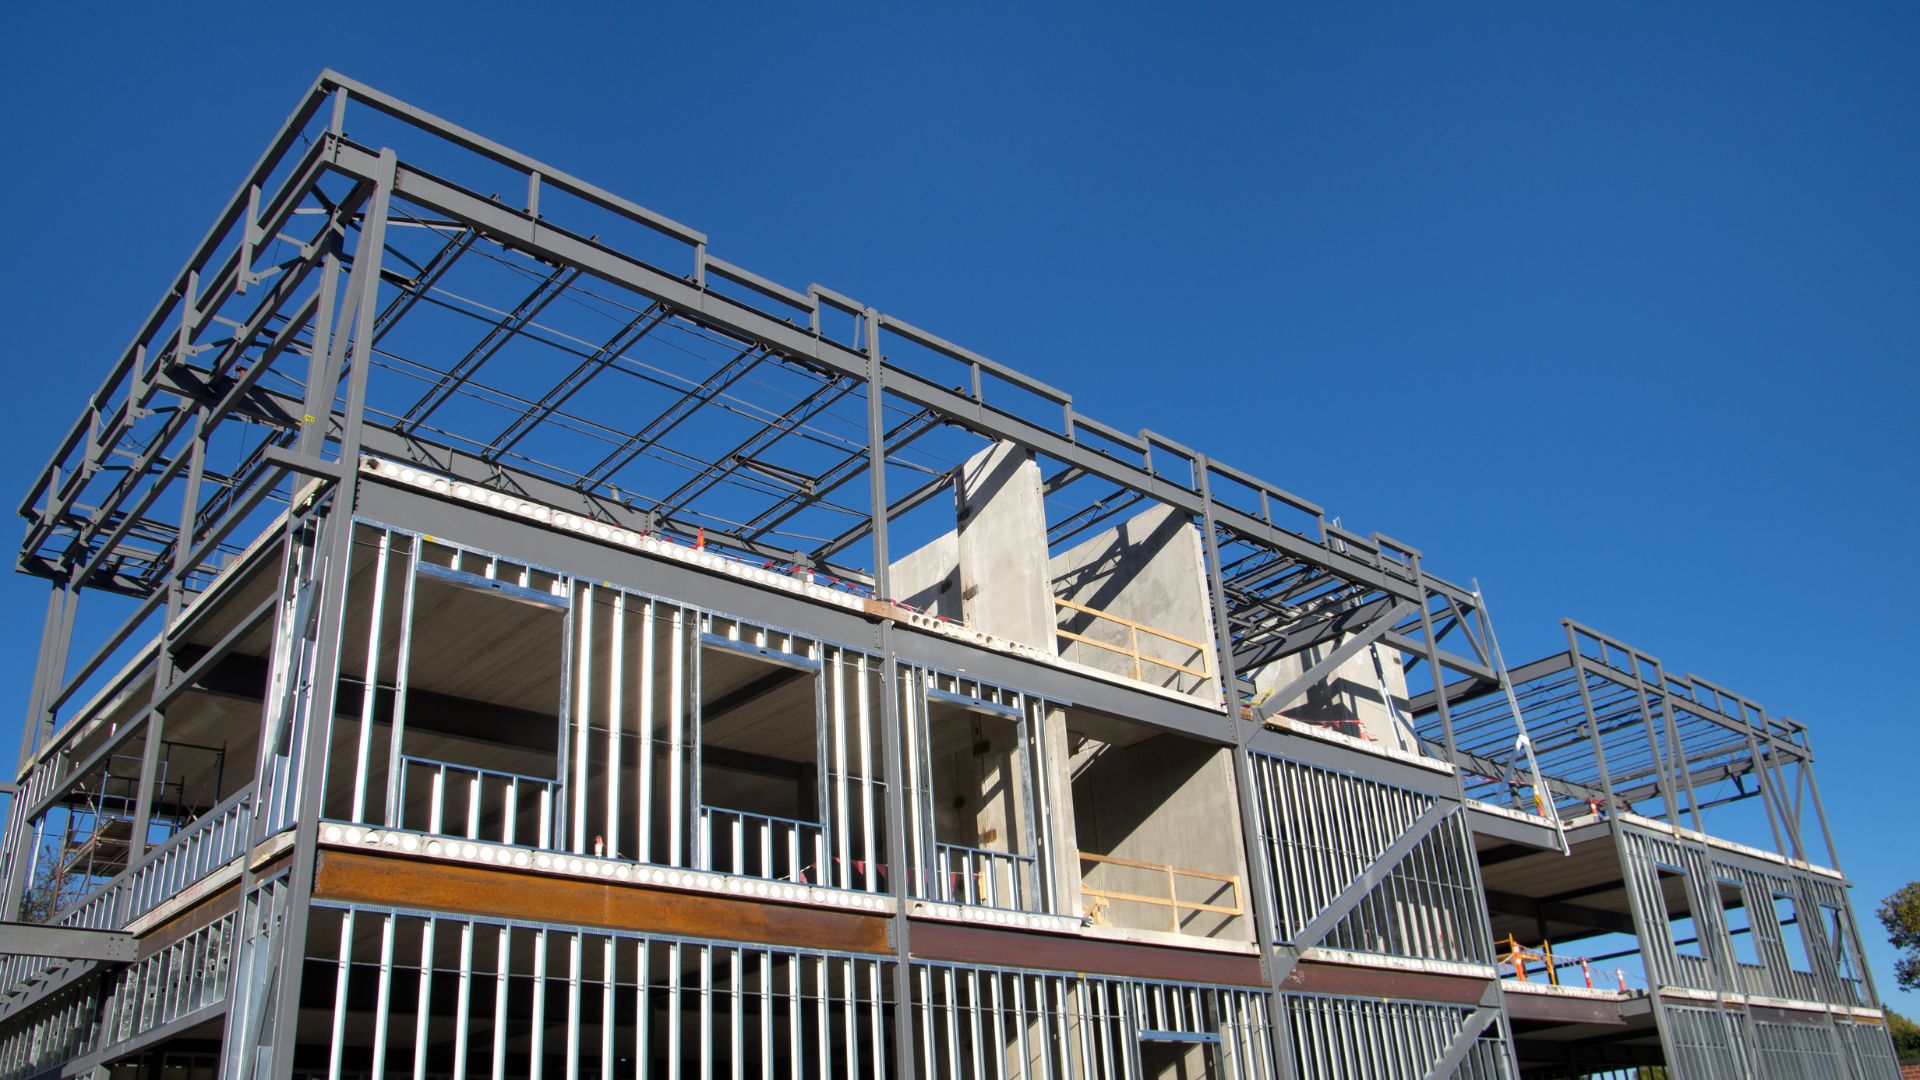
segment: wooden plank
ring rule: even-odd
[[[1222,874],[1164,864],[1157,864],[1079,851],[1078,856],[1081,860],[1129,867],[1160,872],[1171,871],[1179,876],[1199,878],[1238,885],[1239,879],[1237,875]]]
[[[1210,645],[1190,640],[1139,622],[1115,615],[1105,611],[1076,603],[1056,596],[1054,600],[1057,605],[1065,607],[1154,635],[1177,644],[1200,650],[1210,649]]]
[[[1139,662],[1144,662],[1171,669],[1200,678],[1210,678],[1210,671],[1194,669],[1181,664],[1141,653],[1062,629],[1057,629],[1056,633],[1060,637],[1111,651]]]
[[[1239,906],[1227,907],[1207,904],[1202,902],[1172,901],[1168,899],[1127,893],[1105,891],[1082,886],[1082,894],[1104,899],[1128,901],[1163,907],[1170,907],[1177,910],[1206,912],[1237,916],[1244,913]]]
[[[877,954],[889,954],[886,917],[750,900],[685,893],[643,885],[570,879],[533,873],[368,853],[323,850],[315,883],[315,898],[367,904],[705,938]]]

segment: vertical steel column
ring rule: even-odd
[[[1697,793],[1694,788],[1672,701],[1672,696],[1663,667],[1658,660],[1653,660],[1654,667],[1659,687],[1661,706],[1668,745],[1671,753],[1677,759],[1675,766],[1688,797],[1689,812],[1697,832],[1705,833],[1704,822],[1702,817]]]
[[[79,586],[69,581],[58,581],[53,585],[44,619],[39,652],[26,715],[24,719],[21,745],[16,767],[16,779],[24,779],[26,766],[37,748],[44,729],[51,730],[49,701],[64,673],[73,618],[72,610],[77,604]]]
[[[44,727],[49,733],[52,727],[50,702],[64,674],[80,588],[69,580],[53,584],[43,622],[43,629],[14,778],[24,782]],[[18,919],[21,900],[35,857],[35,846],[26,816],[25,791],[15,791],[9,808],[7,846],[10,856],[0,917]]]
[[[636,845],[638,862],[652,862],[652,814],[654,761],[653,702],[656,682],[654,652],[655,625],[657,603],[649,598],[642,606],[638,669],[638,712],[636,723],[638,728],[637,823]]]
[[[1779,797],[1771,778],[1770,768],[1763,756],[1754,733],[1750,715],[1752,708],[1747,702],[1736,700],[1744,737],[1754,769],[1776,852],[1784,857],[1789,856],[1789,850],[1783,834],[1784,813],[1776,804]],[[1716,708],[1727,696],[1715,689]],[[1763,726],[1766,719],[1762,713]],[[1795,851],[1799,850],[1795,841]]]
[[[421,932],[419,973],[416,1008],[416,1028],[414,1046],[412,1080],[426,1080],[426,1073],[431,1017],[431,988],[437,925],[437,920],[430,916],[423,923]]]
[[[332,495],[332,504],[322,528],[326,580],[321,593],[311,704],[297,792],[301,803],[296,819],[291,873],[280,947],[287,953],[279,967],[280,984],[272,1020],[273,1042],[268,1075],[273,1080],[291,1077],[300,1002],[297,955],[304,948],[317,855],[317,826],[326,782],[320,765],[325,761],[337,686],[339,641],[347,593],[347,558],[351,544],[358,473],[353,464],[359,456],[373,353],[373,333],[390,198],[394,186],[397,158],[390,148],[379,154],[378,176],[364,210],[342,310],[354,313],[349,382],[337,460],[342,464]],[[337,356],[348,351],[349,343],[342,338],[330,351]]]
[[[1623,650],[1630,665],[1636,701],[1647,741],[1657,784],[1667,811],[1666,821],[1676,829],[1681,827],[1677,795],[1667,761],[1668,755],[1662,753],[1648,700],[1649,688],[1640,673],[1641,655],[1629,648]],[[1600,645],[1602,653],[1601,664],[1605,667],[1605,655],[1608,644],[1603,638]]]
[[[1800,768],[1805,775],[1812,795],[1815,813],[1830,860],[1829,865],[1831,869],[1839,870],[1840,866],[1830,826],[1818,788],[1816,776],[1812,767],[1812,753],[1810,741],[1803,730],[1801,734],[1801,743],[1808,756],[1800,762]]]
[[[671,613],[671,630],[669,644],[669,684],[668,839],[669,866],[683,866],[683,777],[684,765],[683,754],[686,688],[685,665],[688,652],[685,629],[686,609],[676,606]],[[697,625],[692,638],[698,641]]]
[[[152,695],[145,719],[146,728],[136,798],[135,817],[129,837],[127,867],[137,866],[144,857],[165,727],[164,710],[153,707],[171,690],[179,668],[174,662],[171,635],[182,608],[189,557],[192,550],[206,455],[205,412],[196,420],[192,437],[188,473],[183,488],[182,506],[174,544],[171,570],[165,587],[166,595],[159,642],[155,651]],[[187,333],[183,314],[182,336]]]
[[[1233,644],[1209,480],[1210,466],[1208,457],[1196,454],[1193,461],[1203,508],[1202,523],[1206,575],[1216,618],[1217,676],[1231,736],[1237,804],[1243,852],[1248,867],[1247,884],[1262,976],[1266,983],[1269,1008],[1277,1018],[1285,1005],[1280,983],[1285,974],[1275,962],[1278,945],[1273,931],[1277,924],[1270,851],[1259,843],[1259,814],[1254,802],[1256,780],[1249,742],[1257,726],[1241,719],[1238,697],[1238,673]],[[1283,1077],[1295,1076],[1290,1034],[1284,1025],[1274,1025],[1275,1051]]]
[[[383,529],[378,540],[373,588],[367,631],[367,642],[360,718],[355,757],[349,820],[364,824],[368,773],[372,752],[372,734],[377,714],[379,661],[388,569],[391,552],[391,532]]]
[[[626,665],[625,648],[626,594],[623,590],[615,590],[609,647],[608,736],[606,795],[606,820],[603,828],[604,854],[611,858],[619,858],[621,807],[621,771],[622,763],[624,671]]]
[[[906,760],[901,733],[901,673],[891,620],[881,620],[876,624],[874,644],[882,662],[881,724],[887,769],[886,812],[890,817],[888,862],[892,869],[890,884],[897,908],[889,924],[896,960],[892,981],[895,1004],[896,1075],[903,1080],[914,1080],[918,1070],[911,1050],[914,1038],[912,999],[907,846],[905,836],[905,777],[910,775],[914,763]],[[875,599],[886,600],[891,593],[888,528],[884,407],[885,385],[878,312],[866,307],[863,316],[865,333],[870,534]]]
[[[1613,788],[1598,728],[1598,722],[1586,678],[1585,661],[1581,654],[1573,625],[1570,621],[1563,620],[1563,627],[1566,634],[1571,664],[1586,720],[1590,744],[1594,754],[1597,772],[1607,801],[1605,809],[1607,818],[1611,821],[1617,814],[1617,798]]]
[[[1431,597],[1426,585],[1421,558],[1417,553],[1408,552],[1415,578],[1419,607],[1419,617],[1425,643],[1426,658],[1430,667],[1430,677],[1433,681],[1435,706],[1442,725],[1445,749],[1450,763],[1458,760],[1455,737],[1446,690],[1445,674],[1438,661],[1439,649],[1434,635],[1431,612],[1429,605]]]
[[[398,828],[401,822],[402,808],[400,794],[402,782],[405,719],[413,626],[413,613],[423,539],[414,536],[410,541],[402,606],[394,683],[393,706],[390,724],[387,780],[382,821],[387,828]],[[510,834],[507,842],[514,842]]]
[[[575,639],[578,644],[572,655],[577,698],[572,745],[571,794],[568,818],[571,824],[571,850],[575,855],[587,854],[586,839],[588,803],[588,762],[590,747],[590,727],[594,591],[591,585],[579,584],[574,591],[574,607],[578,617]]]
[[[831,757],[827,762],[833,778],[829,799],[823,817],[839,869],[828,877],[831,883],[850,890],[856,887],[848,824],[850,819],[848,798],[846,733],[847,729],[846,702],[847,690],[846,679],[847,657],[837,653],[830,668],[823,667],[820,677],[831,700],[827,714],[820,722],[829,722]]]

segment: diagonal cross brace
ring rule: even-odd
[[[1296,952],[1303,952],[1320,941],[1347,915],[1443,820],[1455,810],[1453,804],[1436,800],[1407,830],[1377,856],[1333,901],[1294,936],[1292,944]]]
[[[1416,605],[1410,601],[1403,601],[1358,632],[1324,658],[1280,689],[1276,690],[1254,709],[1254,720],[1263,723],[1312,687],[1321,682],[1346,661],[1377,641],[1402,619],[1416,610]]]
[[[1486,1029],[1501,1013],[1500,1007],[1496,1004],[1491,1006],[1483,1005],[1471,1014],[1449,1044],[1445,1052],[1425,1073],[1425,1080],[1446,1080],[1453,1075]]]

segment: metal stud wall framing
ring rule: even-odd
[[[1513,1075],[1503,1024],[1470,1006],[1423,1002],[1288,993],[1284,997],[1295,1056],[1294,1066],[1299,1080],[1424,1080],[1453,1077],[1463,1080],[1505,1080]]]
[[[109,1058],[139,1036],[163,1028],[188,1025],[221,1012],[230,989],[239,913],[232,910],[125,967],[95,970],[0,1026],[0,1080],[16,1080],[80,1058]]]
[[[1629,891],[1641,927],[1642,949],[1651,984],[1871,1008],[1877,1004],[1861,966],[1858,931],[1841,885],[1831,879],[1790,868],[1770,867],[1753,860],[1735,860],[1697,843],[1623,824],[1618,825]],[[1679,954],[1670,925],[1660,879],[1678,872],[1683,876],[1687,911],[1691,915],[1697,943],[1690,954]],[[1758,966],[1742,960],[1732,941],[1722,892],[1738,888]],[[1776,899],[1788,901],[1806,953],[1798,957],[1787,945],[1781,920],[1776,915]]]
[[[564,611],[562,691],[552,706],[559,743],[552,775],[530,775],[415,757],[406,753],[407,660],[415,645],[417,626],[382,609],[413,605],[413,588],[375,584],[345,637],[368,657],[365,676],[346,680],[347,689],[367,699],[356,715],[341,718],[343,744],[356,749],[337,760],[332,803],[340,820],[553,851],[627,858],[653,864],[797,881],[862,892],[887,892],[883,876],[887,766],[880,748],[881,659],[866,652],[459,546],[363,522],[356,557],[375,560],[374,579],[407,582],[421,576]],[[701,792],[703,655],[715,649],[805,673],[817,683],[813,715],[821,764],[814,802],[824,812],[817,820],[803,821],[706,805]],[[377,714],[375,691],[392,702],[390,729],[379,732],[358,718]],[[397,657],[398,671],[381,671],[376,657]]]
[[[1715,1008],[1663,1005],[1664,1042],[1669,1070],[1677,1080],[1745,1080],[1753,1074],[1753,1052],[1739,1014]]]
[[[430,472],[482,513],[536,504],[531,521],[624,547],[700,548],[773,596],[828,581],[848,610],[889,601],[889,527],[951,486],[944,470],[987,446],[1012,445],[1051,473],[1044,482],[1078,506],[1038,541],[1063,540],[1144,502],[1203,529],[1220,672],[1324,655],[1271,702],[1252,704],[1254,727],[1344,658],[1387,647],[1430,687],[1409,687],[1424,750],[1491,779],[1520,752],[1496,706],[1485,717],[1468,704],[1480,695],[1522,708],[1557,806],[1613,812],[1657,799],[1675,825],[1684,807],[1697,827],[1713,799],[1758,780],[1779,848],[1805,859],[1798,808],[1804,791],[1826,831],[1803,728],[1570,623],[1568,654],[1507,673],[1478,594],[1424,571],[1418,550],[1344,530],[1318,506],[1144,430],[1135,437],[1077,414],[1071,396],[825,287],[802,292],[709,254],[706,235],[339,75],[322,73],[90,400],[19,508],[29,520],[19,565],[52,583],[1,864],[4,914],[17,915],[46,820],[27,809],[60,796],[88,764],[68,752],[85,726],[136,730],[111,711],[150,678],[156,703],[138,714],[146,784],[194,598],[237,557],[281,563],[280,588],[249,618],[272,619],[250,821],[251,853],[291,832],[292,859],[241,860],[236,958],[222,1074],[237,1078],[291,1073],[321,818],[894,894],[897,954],[846,980],[904,1000],[911,990],[908,898],[1044,911],[1061,903],[1038,696],[963,684],[975,652],[951,637],[897,668],[892,617],[868,639],[850,632],[847,646],[714,615],[687,602],[493,558],[379,529],[358,534],[362,453]],[[1448,795],[1258,757],[1241,825],[1264,849],[1259,934],[1276,994],[1284,963],[1317,946],[1485,964],[1491,953],[1456,785]],[[559,609],[564,640],[550,777],[418,761],[403,753],[410,618],[419,581],[454,578]],[[816,671],[817,822],[714,811],[702,799],[702,661],[716,641],[771,650]],[[940,844],[933,829],[929,704],[943,693],[1003,713],[1018,726],[1018,829],[972,844]],[[1872,1000],[1871,984],[1835,974],[1845,955],[1859,961],[1845,894],[1823,879],[1790,874],[1813,949],[1827,949],[1810,978],[1779,985],[1842,1003]],[[137,606],[89,659],[69,663],[78,599],[84,590],[128,596]],[[148,896],[211,871],[231,847],[198,862],[140,848],[129,859]],[[1246,731],[1192,701],[1166,703],[1166,727],[1248,748]],[[1155,707],[1129,691],[1033,664],[1039,693]],[[39,991],[36,1034],[4,1028],[0,1042],[44,1065],[66,988]],[[1443,1055],[1502,1063],[1505,1025],[1496,999],[1472,1011],[1481,1029]],[[623,777],[659,701],[669,714],[660,769],[646,746],[631,786]],[[60,916],[93,927],[125,918],[112,888]],[[350,628],[349,576],[374,551],[370,609]],[[1885,1031],[1832,1022],[1856,1062],[1872,1061]],[[905,1009],[873,1024],[903,1049],[915,1037]],[[1662,1033],[1708,1044],[1698,1017],[1674,1016]],[[402,819],[415,782],[433,793],[421,822]],[[1022,686],[1012,656],[977,652],[1007,682]],[[337,970],[353,974],[362,942],[344,931]],[[394,945],[397,913],[380,916],[375,956]],[[1715,981],[1674,961],[1668,974],[1689,984]],[[1841,916],[1824,938],[1820,910],[1836,897]],[[1708,904],[1692,904],[1704,931],[1721,920]],[[118,677],[106,665],[146,647]],[[1408,1024],[1387,1024],[1384,1038],[1412,1038]]]
[[[891,958],[784,948],[747,946],[538,924],[460,918],[428,913],[321,904],[313,921],[331,947],[307,963],[329,971],[330,1033],[299,1066],[317,1075],[432,1078],[525,1077],[581,1080],[678,1076],[885,1080],[891,1073]]]
[[[1436,795],[1259,753],[1253,759],[1260,837],[1276,897],[1276,937],[1299,948],[1318,945],[1355,951],[1490,965],[1492,947],[1474,866],[1471,840],[1459,805]]]
[[[912,970],[919,1076],[933,1080],[1160,1080],[1189,1075],[1219,1076],[1231,1080],[1267,1080],[1277,1076],[1264,993],[1256,990],[1047,972],[917,963]]]

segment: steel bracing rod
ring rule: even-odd
[[[1579,655],[1576,648],[1573,652],[1577,659],[1572,661],[1577,670],[1584,674],[1602,679],[1610,684],[1631,692],[1642,691],[1648,693],[1656,692],[1642,680],[1632,683],[1626,680],[1634,677],[1611,666]],[[1700,710],[1691,712],[1696,718],[1725,730],[1742,739],[1755,730],[1750,724],[1722,716],[1711,710]],[[1766,749],[1771,753],[1781,753],[1803,762],[1809,756],[1804,748],[1793,744],[1769,740]],[[1651,710],[1641,705],[1642,713],[1650,714]]]
[[[1138,493],[1119,488],[1114,491],[1076,510],[1048,528],[1047,539],[1049,547],[1056,547],[1137,505],[1144,498]]]
[[[1523,688],[1545,677],[1572,669],[1571,653],[1554,654],[1511,669],[1509,675],[1514,686]],[[1455,700],[1469,700],[1498,691],[1498,686],[1482,687],[1466,679],[1446,686],[1449,698]],[[1425,712],[1432,708],[1431,701],[1435,691],[1427,691],[1413,697],[1410,707],[1415,713]]]
[[[708,291],[696,283],[656,269],[589,240],[535,222],[533,217],[414,169],[402,167],[402,183],[411,202],[463,222],[544,261],[566,264],[666,304],[720,333],[765,345],[778,354],[814,362],[831,373],[865,378],[864,359],[838,343]],[[891,392],[908,404],[928,408],[989,438],[1003,438],[1193,514],[1199,514],[1199,497],[1193,490],[1080,443],[1074,433],[1083,428],[1103,436],[1105,429],[1070,413],[1065,434],[986,405],[927,376],[886,365]],[[1409,598],[1416,591],[1406,578],[1262,520],[1231,506],[1217,505],[1218,523],[1293,557],[1329,567],[1341,575]],[[351,174],[364,176],[371,167],[372,152],[342,139],[334,144],[333,165]],[[407,119],[443,131],[449,126],[410,110]],[[1429,578],[1434,588],[1468,599],[1463,587]],[[889,329],[900,332],[898,320],[884,320]]]
[[[738,471],[755,453],[765,450],[847,396],[858,384],[851,380],[834,380],[823,384],[795,403],[777,417],[721,455],[671,493],[655,501],[652,508],[655,513],[670,516],[686,508],[687,504]]]
[[[557,384],[545,393],[535,407],[520,414],[498,435],[489,442],[480,455],[487,460],[496,460],[548,419],[579,391],[667,319],[668,311],[656,303],[634,318]]]
[[[103,413],[119,387],[130,382],[137,389],[144,360],[144,343],[157,334],[188,291],[188,278],[206,265],[235,226],[246,218],[250,208],[258,208],[257,192],[302,137],[302,130],[316,115],[328,94],[328,78],[323,72],[258,159],[197,246],[90,401],[90,409],[77,420],[50,459],[19,509],[22,516],[31,517],[34,501],[43,493],[54,494],[59,485],[54,481],[61,464],[88,438],[90,419]],[[296,168],[280,191],[305,187],[309,169]],[[213,279],[214,283],[239,274],[239,252]],[[118,412],[141,406],[140,394],[130,393]],[[321,146],[317,142],[305,155],[311,162],[319,159]],[[278,220],[258,231],[271,232],[278,228]]]
[[[1393,624],[1411,613],[1414,604],[1404,601],[1397,604],[1382,617],[1371,621],[1363,628],[1352,632],[1345,642],[1286,684],[1276,689],[1254,708],[1254,720],[1263,722],[1283,710],[1311,688],[1326,679],[1344,663],[1381,639]]]
[[[716,398],[765,359],[768,354],[761,346],[751,345],[742,349],[695,386],[683,392],[672,405],[626,438],[621,444],[582,474],[581,488],[588,491],[611,478],[695,413],[699,407]]]
[[[485,462],[475,455],[376,425],[367,425],[362,436],[362,448],[370,454],[441,473],[488,490],[510,491],[530,500],[562,508],[639,533],[663,529],[693,536],[696,526],[677,519],[659,517],[609,499],[580,491],[577,486],[512,467]],[[790,560],[793,550],[744,538],[723,527],[704,525],[708,544],[726,547],[771,560]],[[820,561],[819,569],[849,581],[867,581],[865,572]]]
[[[1805,859],[1803,844],[1798,836],[1783,831],[1786,819],[1774,765],[1762,751],[1751,724],[1743,724],[1749,755],[1757,767],[1758,782],[1776,852],[1784,856]],[[1743,718],[1749,708],[1758,711],[1758,706],[1738,698]],[[1716,687],[1702,683],[1721,702],[1726,696]],[[1785,841],[1791,835],[1791,846]]]
[[[886,508],[884,516],[889,520],[901,516],[943,492],[950,492],[955,482],[954,473],[950,471],[930,479]],[[872,534],[873,528],[871,516],[816,548],[808,555],[811,560],[819,562],[849,547]]]
[[[1558,795],[1580,801],[1603,798],[1605,792],[1601,788],[1550,774],[1543,767],[1542,778],[1549,789]],[[1451,761],[1460,768],[1491,779],[1497,778],[1505,769],[1504,762],[1473,752],[1456,749]],[[1423,749],[1432,756],[1446,758],[1445,747],[1438,742],[1422,736],[1419,741]]]
[[[798,487],[778,502],[750,518],[742,527],[743,534],[754,539],[761,538],[856,477],[867,467],[868,454],[865,448],[859,448],[816,476],[797,477]],[[938,420],[930,412],[922,411],[900,422],[883,436],[883,456],[900,451],[938,426]],[[943,473],[936,478],[945,479],[951,474]]]
[[[1805,775],[1812,797],[1815,814],[1829,858],[1829,865],[1836,870],[1841,869],[1829,821],[1820,795],[1816,777],[1812,765],[1812,753],[1809,739],[1806,747],[1808,756],[1800,762],[1800,770]],[[1803,731],[1802,735],[1803,741],[1807,738]]]
[[[1609,821],[1615,820],[1618,808],[1611,776],[1603,747],[1599,722],[1595,714],[1591,691],[1587,680],[1576,667],[1575,684],[1579,691],[1582,708],[1586,718],[1585,724],[1601,788],[1606,797],[1603,803]],[[1579,649],[1573,623],[1562,620],[1569,646],[1567,656],[1570,663],[1578,663]]]
[[[512,309],[493,322],[486,334],[443,374],[436,383],[399,417],[394,427],[404,432],[415,430],[455,394],[463,383],[508,344],[579,276],[579,270],[568,266],[556,266],[550,274],[545,278]]]
[[[50,466],[44,485],[37,485],[22,504],[21,514],[34,522],[21,549],[32,552],[69,519],[91,478],[113,452],[127,452],[119,445],[130,437],[133,424],[153,412],[146,407],[155,394],[163,391],[190,400],[212,396],[205,384],[191,384],[196,375],[185,364],[186,357],[199,348],[191,343],[209,314],[216,312],[237,292],[238,253],[204,287],[197,271],[190,270],[183,280],[178,329],[151,351],[148,342],[155,329],[132,345],[125,371],[101,390],[107,395],[124,379],[128,388],[109,420],[99,421],[104,399],[96,397],[85,426],[86,450],[83,463],[63,485],[52,480],[60,462],[66,460],[75,447],[65,447]],[[89,543],[101,524],[121,517],[120,504],[153,464],[160,449],[170,445],[184,428],[183,410],[175,410],[163,425],[161,433],[139,446],[141,466],[128,472],[108,497],[92,501],[93,524],[87,529]],[[256,311],[271,312],[290,289],[284,281]],[[290,201],[269,210],[270,220],[283,220],[293,209]],[[223,375],[237,353],[230,349],[212,375]],[[36,513],[34,503],[43,488],[48,494],[48,507]],[[257,372],[244,379],[249,386],[258,376]],[[85,550],[71,545],[69,551]]]
[[[425,264],[417,267],[415,276],[407,281],[376,317],[373,340],[376,344],[382,339],[431,292],[478,238],[478,234],[470,230],[461,229],[430,257]]]
[[[1359,627],[1377,627],[1377,633],[1385,633],[1394,623],[1412,614],[1413,606],[1410,601],[1396,601],[1387,597],[1378,597],[1369,601],[1355,602],[1347,608],[1326,611],[1303,626],[1264,638],[1243,638],[1234,652],[1237,665],[1249,670],[1261,667],[1274,660],[1330,641]]]
[[[78,530],[68,549],[70,559],[83,562],[78,579],[84,583],[128,534],[187,463],[185,453],[176,453],[164,464],[158,459],[197,423],[218,424],[247,397],[292,337],[284,328],[253,365],[216,393],[210,384],[226,378],[265,328],[267,321],[303,282],[316,263],[311,258],[284,276],[203,377],[181,363],[168,370],[160,366],[165,358],[157,358],[154,392],[164,390],[178,396],[186,406],[172,413],[143,455],[99,505],[98,516]],[[294,323],[311,316],[318,298],[311,295],[294,309]],[[119,521],[96,550],[93,545],[100,532],[117,517]],[[134,490],[159,465],[159,474],[135,497]],[[133,497],[134,506],[122,510],[120,504]]]
[[[1700,813],[1699,798],[1695,789],[1689,757],[1686,751],[1680,727],[1675,717],[1667,676],[1658,660],[1652,660],[1669,755],[1672,760],[1672,766],[1687,794],[1689,810],[1696,831],[1705,833],[1704,823]],[[1672,824],[1680,825],[1677,819]]]
[[[201,507],[196,520],[220,520],[232,505],[243,497],[260,477],[274,449],[285,450],[293,440],[289,436],[295,426],[291,423],[268,430],[247,456],[228,474],[217,479],[217,488]],[[150,572],[146,579],[150,587],[160,585],[160,579]],[[188,542],[198,538],[201,530],[195,528]]]

